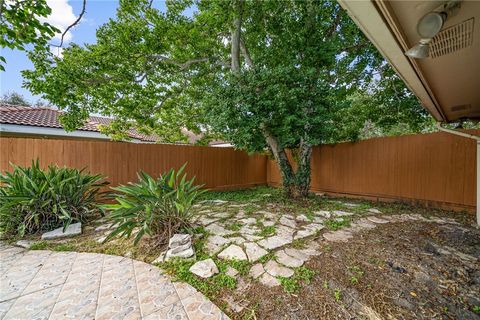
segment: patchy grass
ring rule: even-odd
[[[346,217],[343,217],[339,219],[329,219],[324,222],[325,226],[329,229],[334,231],[337,230],[341,229],[345,227],[349,227],[351,222],[350,218]]]
[[[275,226],[266,226],[268,227],[264,227],[261,231],[256,233],[255,235],[263,237],[266,237],[271,236],[276,234],[276,230]]]
[[[278,278],[283,287],[285,292],[290,293],[294,293],[301,289],[302,285],[308,285],[311,281],[315,274],[314,271],[304,266],[294,269],[294,275],[289,278],[280,277]]]
[[[229,224],[224,227],[228,230],[235,231],[239,231],[241,229],[242,225],[242,224],[238,222],[234,222],[234,223]]]

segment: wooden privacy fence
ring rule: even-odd
[[[157,175],[172,168],[178,168],[188,161],[186,171],[189,177],[196,176],[196,182],[215,190],[242,188],[266,184],[266,167],[267,157],[258,155],[250,156],[244,152],[235,150],[231,148],[219,148],[192,146],[148,144],[139,144],[119,142],[107,142],[87,140],[63,140],[8,137],[0,137],[0,170],[4,172],[11,169],[10,162],[17,165],[29,166],[33,159],[39,158],[41,164],[44,168],[50,164],[80,168],[87,167],[88,171],[106,175],[112,186],[137,180],[137,172],[142,170],[152,175]]]
[[[314,148],[312,158],[312,179],[311,190],[334,195],[358,197],[390,201],[398,200],[424,204],[437,207],[474,211],[476,198],[476,145],[474,140],[443,133],[380,138],[351,143],[319,146]],[[196,175],[198,183],[204,184],[208,188],[219,190],[245,188],[257,185],[278,185],[282,182],[276,164],[265,156],[248,154],[229,148],[218,148],[174,145],[135,144],[131,143],[72,140],[37,139],[9,137],[0,137],[0,168],[2,172],[11,169],[9,162],[19,165],[30,165],[32,159],[39,158],[43,167],[54,164],[80,168],[87,167],[90,172],[105,174],[113,186],[137,180],[136,173],[141,170],[157,175],[173,167],[177,168],[187,162],[186,172],[191,176]]]
[[[433,133],[393,137],[378,138],[351,143],[342,143],[315,147],[312,156],[312,177],[311,190],[336,195],[380,200],[384,201],[397,200],[437,207],[459,210],[475,211],[476,201],[476,144],[475,140],[444,133]],[[270,185],[280,185],[281,179],[277,165],[272,161],[268,162],[268,181]],[[472,132],[478,134],[479,130]]]

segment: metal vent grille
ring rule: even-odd
[[[432,58],[436,58],[444,55],[449,54],[467,47],[472,45],[473,41],[474,17],[461,23],[448,28],[442,31],[435,36],[430,44],[430,49],[429,53]]]

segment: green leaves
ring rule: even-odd
[[[190,225],[193,214],[190,209],[197,197],[207,190],[200,190],[201,186],[193,185],[194,179],[187,180],[183,173],[186,163],[177,171],[172,169],[155,179],[143,171],[138,174],[139,182],[112,188],[117,192],[114,196],[117,203],[104,205],[103,208],[111,211],[107,218],[118,227],[107,237],[107,241],[117,236],[128,237],[135,233],[134,243],[138,243],[144,235],[152,236],[161,242],[166,240],[175,232]]]
[[[67,168],[59,168],[55,166],[49,166],[47,170],[42,170],[38,160],[29,167],[23,167],[13,166],[13,172],[8,172],[0,176],[0,233],[8,237],[17,236],[22,236],[26,233],[30,234],[40,231],[48,231],[60,226],[66,227],[73,222],[84,221],[100,210],[96,202],[103,200],[104,194],[99,190],[108,184],[102,181],[104,176],[84,174],[82,170]]]
[[[0,47],[5,48],[24,50],[27,44],[47,48],[47,41],[51,39],[59,30],[48,23],[41,22],[41,18],[45,18],[51,13],[51,9],[47,5],[46,0],[38,0],[34,1],[30,0],[25,1],[19,0],[13,0],[9,1],[0,1],[0,10]],[[0,56],[0,70],[4,71],[4,65],[6,61],[4,57]]]

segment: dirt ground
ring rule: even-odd
[[[317,273],[310,284],[305,286],[296,294],[286,294],[281,287],[269,289],[257,283],[251,286],[245,294],[245,301],[251,302],[238,318],[265,319],[480,319],[478,307],[480,303],[480,230],[462,225],[440,224],[425,222],[404,222],[382,225],[373,230],[362,232],[346,243],[329,243],[319,240],[323,247],[323,254],[309,261],[306,265]]]

